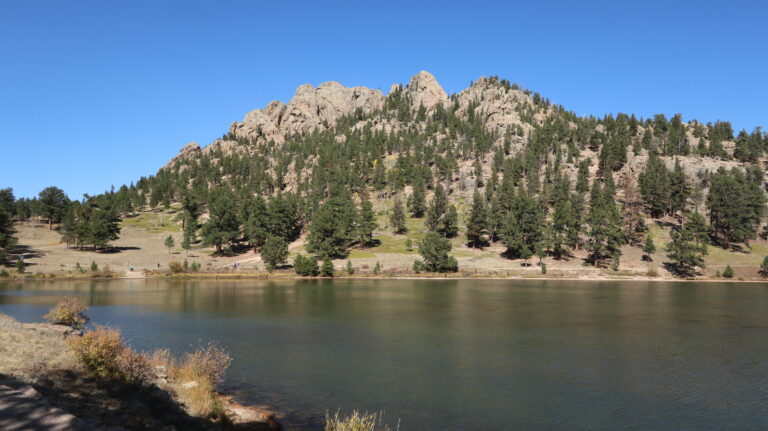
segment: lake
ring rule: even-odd
[[[225,385],[247,403],[267,403],[287,413],[286,429],[321,430],[325,411],[384,411],[385,421],[404,430],[768,430],[768,284],[726,283],[603,281],[438,280],[374,280],[204,281],[119,280],[99,281],[0,282],[0,311],[25,322],[38,321],[54,303],[66,296],[77,295],[89,304],[92,323],[118,326],[133,347],[144,351],[166,346],[179,353],[215,341],[226,347],[234,357]]]

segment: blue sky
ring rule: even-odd
[[[768,125],[768,37],[766,33],[768,9],[764,2],[571,2],[380,2],[312,2],[200,1],[22,1],[4,2],[0,15],[0,188],[13,187],[17,196],[32,196],[48,185],[60,186],[73,198],[94,194],[154,173],[188,141],[207,144],[227,131],[230,123],[274,99],[288,101],[299,84],[336,80],[345,85],[362,85],[386,91],[393,82],[404,82],[421,69],[432,72],[449,93],[459,91],[481,75],[496,75],[521,84],[580,114],[632,112],[642,115],[683,113],[686,119],[730,120],[736,129]]]

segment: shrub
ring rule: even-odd
[[[372,413],[353,411],[349,416],[343,417],[338,411],[332,416],[326,411],[326,420],[325,431],[391,431],[390,427],[383,425],[381,420],[383,415]]]
[[[223,382],[224,376],[231,362],[232,358],[225,350],[214,344],[210,344],[205,348],[199,348],[193,353],[187,353],[184,366],[191,368],[195,373],[208,379],[214,388],[219,386]]]
[[[546,263],[542,263],[541,266],[541,273],[543,274],[547,274],[547,265]]]
[[[762,262],[760,267],[759,274],[764,278],[768,278],[768,256],[765,256]],[[768,229],[768,225],[766,228]]]
[[[184,271],[183,264],[177,261],[172,261],[169,263],[169,267],[172,273],[180,273]]]
[[[89,319],[84,313],[89,309],[79,298],[73,297],[69,297],[55,305],[44,317],[50,323],[55,324],[66,325],[79,330],[84,328]]]
[[[25,271],[26,266],[24,261],[20,259],[18,259],[15,264],[16,270],[19,274],[23,274]]]
[[[655,266],[652,266],[648,268],[646,272],[646,276],[651,277],[656,277],[659,275],[658,270],[659,269]]]
[[[412,268],[415,273],[421,273],[424,269],[424,265],[422,261],[421,260],[417,260],[415,261],[414,262]]]
[[[154,378],[154,373],[148,355],[136,352],[122,342],[121,332],[117,329],[98,326],[94,330],[86,332],[82,337],[69,337],[69,345],[80,364],[87,370],[99,378],[110,381],[120,381],[134,385],[148,385]]]
[[[269,236],[263,245],[260,252],[262,259],[265,263],[266,270],[272,272],[278,265],[286,262],[288,255],[288,244],[282,237],[276,236]]]
[[[381,266],[379,262],[377,260],[376,264],[373,269],[373,273],[374,275],[378,275],[379,274],[381,270]]]
[[[728,278],[730,279],[734,277],[734,272],[733,268],[729,265],[727,265],[727,266],[722,274],[722,275],[724,278]]]
[[[3,269],[1,270],[0,271],[0,277],[7,278],[5,277],[10,277],[10,273],[7,270]]]
[[[297,274],[303,276],[317,276],[320,271],[317,262],[315,258],[311,256],[306,256],[299,254],[294,260],[294,269]]]
[[[91,271],[98,271],[98,266],[94,260],[91,264],[90,267]]]
[[[122,378],[126,383],[139,386],[145,386],[152,382],[155,377],[154,371],[148,355],[142,352],[136,352],[125,346],[117,358],[117,366]]]
[[[82,337],[73,337],[69,338],[69,344],[80,364],[87,370],[91,372],[97,377],[108,380],[113,380],[121,378],[121,373],[118,364],[118,359],[124,348],[119,330],[100,326],[97,326],[95,330],[86,332]]]
[[[334,275],[334,267],[332,262],[328,257],[324,257],[323,263],[321,267],[321,275],[325,277],[333,277]]]
[[[348,260],[347,263],[346,270],[348,275],[353,275],[355,272],[354,268],[352,265],[351,260]]]

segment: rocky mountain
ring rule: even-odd
[[[393,136],[417,132],[420,139],[435,145],[451,140],[456,143],[477,138],[452,134],[446,129],[428,130],[428,123],[448,112],[458,120],[481,126],[489,139],[487,151],[468,157],[458,157],[453,180],[465,180],[474,176],[472,159],[480,161],[483,176],[490,176],[496,151],[503,148],[506,156],[522,153],[534,134],[550,133],[555,128],[554,137],[563,144],[577,147],[578,160],[590,160],[590,173],[596,174],[602,144],[613,136],[611,128],[618,121],[629,125],[631,131],[622,144],[621,168],[617,170],[617,178],[626,174],[636,177],[646,164],[649,150],[658,149],[666,165],[671,169],[678,160],[688,176],[695,178],[723,167],[727,169],[744,165],[744,161],[734,160],[736,144],[732,131],[723,136],[715,136],[715,128],[724,123],[703,124],[696,121],[682,122],[678,116],[669,121],[662,116],[647,120],[621,114],[615,117],[578,117],[536,94],[496,77],[481,77],[460,93],[449,96],[433,75],[424,70],[410,78],[408,85],[393,84],[386,96],[378,90],[361,87],[345,87],[337,82],[326,82],[315,88],[309,84],[301,85],[287,104],[276,100],[269,103],[266,107],[248,112],[242,121],[232,123],[227,134],[204,148],[195,143],[186,144],[179,154],[164,168],[170,170],[201,157],[241,154],[247,156],[264,153],[263,148],[274,148],[323,132],[332,134],[336,142],[345,142],[350,134],[362,130]],[[285,168],[287,181],[280,189],[297,190],[296,179],[301,176],[294,166]],[[569,175],[575,178],[577,159],[569,157],[559,166]],[[673,128],[675,144],[686,149],[667,151],[668,135]],[[395,151],[381,155],[384,162],[393,160],[399,152]],[[411,111],[406,115],[392,113],[405,107]],[[274,172],[273,159],[266,168]]]

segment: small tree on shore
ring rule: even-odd
[[[734,272],[733,268],[729,265],[727,265],[725,269],[722,274],[722,275],[724,278],[728,278],[730,279],[734,277]]]
[[[326,256],[323,260],[323,262],[320,270],[321,274],[321,276],[326,277],[333,277],[334,275],[334,267],[332,262],[329,257]]]
[[[759,274],[764,278],[768,278],[768,256],[765,256],[760,267]]]
[[[85,314],[88,308],[78,297],[69,297],[55,305],[44,317],[49,323],[64,325],[80,330],[84,328],[89,319]]]
[[[275,236],[269,236],[261,248],[261,257],[265,264],[266,268],[271,273],[278,265],[286,262],[288,255],[288,244],[283,238]]]
[[[170,256],[172,248],[175,246],[175,241],[173,237],[169,234],[165,239],[164,244],[167,249],[168,247],[168,252]]]
[[[455,258],[447,254],[452,248],[450,240],[443,238],[438,232],[428,232],[419,246],[419,252],[422,256],[424,260],[424,267],[427,271],[434,272],[454,272],[458,271],[458,264]]]
[[[303,276],[317,276],[319,273],[319,269],[316,258],[312,256],[307,256],[299,254],[296,257],[294,261],[294,269],[297,274]]]

